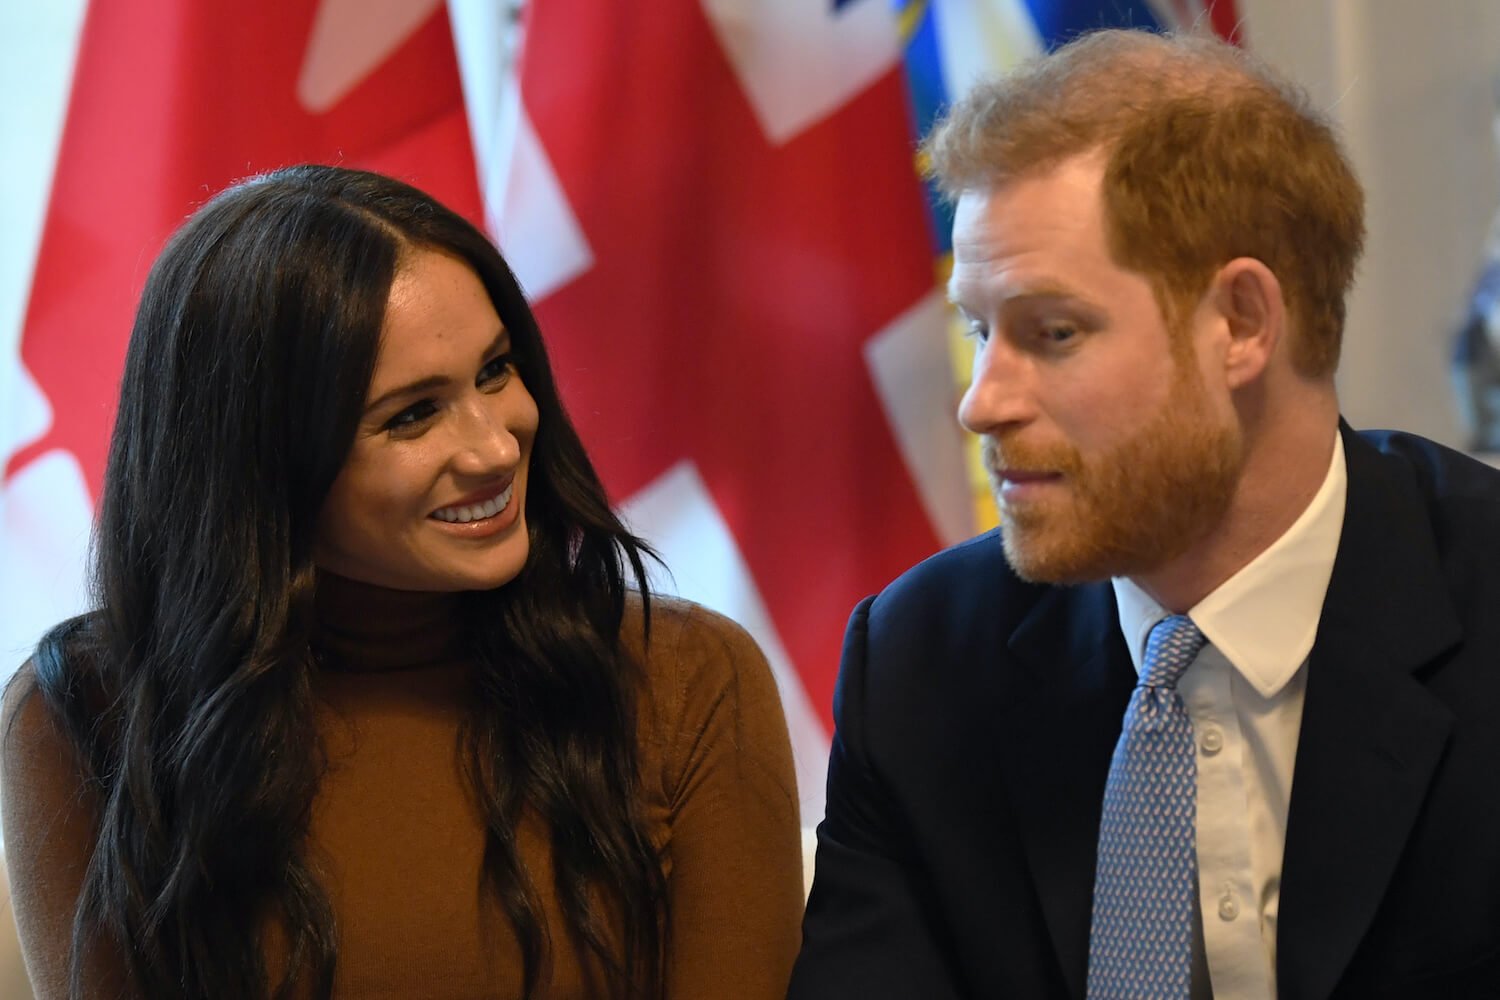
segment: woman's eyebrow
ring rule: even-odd
[[[393,388],[368,403],[365,407],[366,413],[376,410],[395,398],[428,392],[448,385],[452,381],[447,375],[430,375]],[[508,330],[502,326],[499,332],[482,353],[481,361],[509,346],[510,339]]]

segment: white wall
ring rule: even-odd
[[[1339,384],[1346,414],[1357,427],[1396,426],[1454,444],[1464,443],[1447,379],[1452,333],[1472,281],[1490,222],[1500,202],[1500,173],[1493,137],[1493,82],[1500,71],[1500,3],[1451,0],[1240,0],[1253,49],[1308,88],[1315,101],[1342,122],[1348,147],[1368,194],[1368,242],[1351,304]]]

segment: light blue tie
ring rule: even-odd
[[[1178,615],[1161,620],[1150,632],[1141,679],[1130,700],[1107,779],[1099,838],[1091,927],[1087,995],[1090,1000],[1185,1000],[1190,997],[1196,856],[1194,844],[1196,767],[1192,725],[1175,684],[1207,640],[1189,617]]]

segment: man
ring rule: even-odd
[[[982,437],[1003,527],[927,560],[855,610],[845,642],[817,870],[790,995],[794,1000],[1103,997],[1331,998],[1500,996],[1500,472],[1401,433],[1357,434],[1340,422],[1334,379],[1348,289],[1363,240],[1362,194],[1329,128],[1299,93],[1235,50],[1210,40],[1102,31],[966,96],[927,142],[935,176],[956,202],[951,297],[967,318],[978,354],[959,419]]]

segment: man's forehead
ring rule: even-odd
[[[1103,218],[1101,194],[1104,164],[1101,158],[1090,155],[1072,157],[1043,169],[1037,169],[987,185],[976,185],[961,192],[955,205],[954,240],[972,240],[983,223],[1007,223],[1020,226],[1040,224],[1066,217],[1092,221]]]
[[[1080,266],[1103,265],[1107,260],[1097,174],[1088,164],[1066,164],[1049,173],[1032,175],[997,186],[963,192],[956,205],[953,233],[953,270],[949,296],[960,299],[962,286],[981,282],[1011,284],[1023,277],[1026,287],[1067,286],[1064,276]]]

